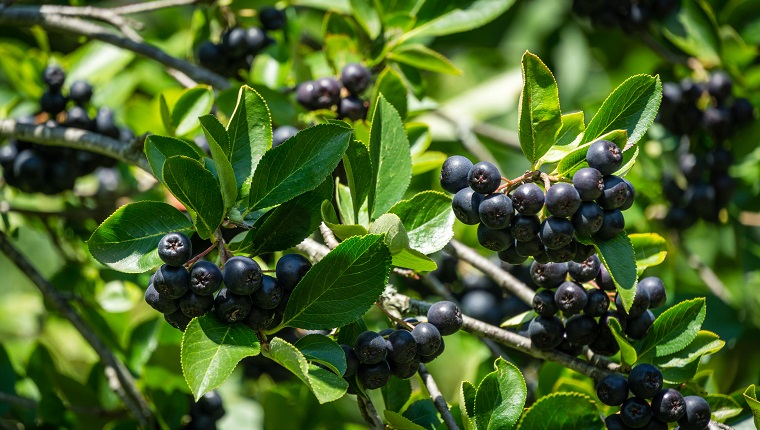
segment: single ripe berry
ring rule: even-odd
[[[564,262],[568,262],[572,260],[575,256],[577,251],[578,242],[573,238],[570,243],[560,248],[556,249],[546,249],[546,253],[550,260],[550,261],[559,263]]]
[[[49,66],[44,69],[43,74],[43,81],[51,90],[55,91],[59,91],[62,87],[65,80],[65,74],[63,70],[59,67],[55,66]]]
[[[557,289],[555,293],[555,302],[559,310],[568,316],[580,313],[586,306],[588,302],[588,297],[585,289],[577,283],[568,281],[561,284]]]
[[[491,229],[504,229],[508,227],[513,217],[514,211],[511,199],[504,194],[498,193],[486,196],[479,205],[479,217],[483,225]]]
[[[68,97],[77,104],[81,106],[89,102],[93,94],[93,90],[92,86],[88,83],[82,80],[74,81],[69,89]]]
[[[620,415],[624,424],[632,428],[644,428],[651,420],[653,415],[649,404],[643,399],[636,397],[632,397],[623,402],[620,409]]]
[[[362,363],[359,367],[357,374],[358,376],[358,380],[365,389],[375,389],[383,387],[390,381],[391,375],[391,371],[388,363],[386,360],[382,360],[376,363],[370,364]]]
[[[421,363],[429,363],[433,361],[443,353],[445,349],[445,343],[442,339],[440,346],[434,354],[428,356],[424,356],[418,355],[419,358]]]
[[[145,295],[145,299],[146,303],[156,310],[162,313],[167,314],[175,312],[179,309],[179,303],[174,299],[167,298],[159,294],[152,283],[151,283],[146,290]]]
[[[26,192],[35,192],[45,186],[46,178],[45,180],[46,163],[44,159],[38,155],[36,151],[29,149],[19,152],[13,163],[13,167],[12,171],[14,177],[23,182],[19,187]]]
[[[487,249],[494,251],[502,251],[508,249],[513,243],[513,238],[508,228],[496,230],[487,227],[483,224],[479,224],[477,230],[477,238],[480,245]]]
[[[621,149],[613,142],[606,140],[599,140],[591,144],[587,152],[586,159],[590,167],[597,169],[604,175],[611,175],[621,167],[623,158]]]
[[[582,168],[575,173],[572,178],[573,184],[579,194],[580,198],[584,201],[593,201],[601,196],[604,189],[603,176],[598,170],[590,167],[586,168]]]
[[[262,272],[260,266],[253,259],[246,257],[237,256],[229,259],[224,266],[223,275],[224,283],[229,292],[241,295],[248,295],[253,293],[260,288],[262,281]]]
[[[187,262],[192,256],[192,244],[190,240],[185,234],[177,232],[164,235],[159,242],[158,247],[158,254],[162,261],[167,264],[173,266],[181,266]]]
[[[616,354],[620,349],[616,339],[608,327],[600,331],[596,339],[590,344],[588,346],[591,351],[598,355],[610,357]]]
[[[619,208],[622,212],[632,207],[633,203],[635,199],[635,189],[631,183],[628,180],[624,179],[623,180],[628,190],[626,199],[623,203]]]
[[[40,100],[40,106],[42,111],[46,112],[54,118],[59,113],[65,110],[67,101],[65,97],[58,91],[53,91],[51,90],[44,93],[43,94]]]
[[[305,81],[298,85],[296,92],[296,100],[305,108],[309,110],[314,110],[318,108],[318,101],[317,103],[318,93],[315,81]]]
[[[275,272],[278,281],[283,288],[287,291],[292,291],[305,275],[312,266],[307,258],[299,254],[292,253],[284,255],[277,261]]]
[[[67,111],[66,120],[66,126],[69,127],[88,130],[91,126],[91,121],[86,110],[80,106],[74,106]]]
[[[409,379],[417,373],[422,357],[416,354],[411,361],[404,363],[399,363],[392,361],[387,361],[390,368],[392,375],[398,378],[403,379]]]
[[[209,41],[205,41],[199,45],[197,56],[199,63],[207,68],[214,70],[218,70],[226,61],[223,48],[219,45]]]
[[[480,223],[479,206],[482,200],[483,196],[477,193],[471,188],[467,187],[462,189],[456,193],[452,201],[452,209],[457,219],[459,219],[463,224],[474,225]]]
[[[573,261],[568,262],[568,272],[573,279],[578,282],[588,282],[594,279],[598,276],[601,267],[601,263],[597,255],[594,254],[581,263],[577,263]]]
[[[625,220],[622,212],[618,209],[613,209],[611,210],[605,210],[603,214],[603,220],[600,229],[594,234],[594,238],[598,240],[605,241],[612,239],[624,230],[625,226]]]
[[[204,414],[211,416],[215,420],[220,419],[225,413],[222,399],[216,391],[210,391],[202,396],[194,406],[196,406],[198,410]]]
[[[285,24],[285,16],[284,12],[274,7],[264,7],[259,12],[259,18],[262,25],[265,29],[270,30],[277,30],[283,28]]]
[[[510,224],[510,231],[515,239],[520,242],[526,242],[534,239],[538,233],[540,226],[540,220],[536,215],[530,216],[523,215],[518,213],[512,218],[512,222]]]
[[[416,325],[411,333],[413,336],[418,346],[417,351],[419,355],[426,356],[434,354],[438,349],[442,341],[441,335],[437,328],[433,324],[423,322]]]
[[[529,325],[528,332],[530,338],[533,346],[542,350],[550,350],[555,348],[562,343],[564,332],[564,327],[561,321],[556,316],[548,317],[538,316],[531,321]]]
[[[237,59],[242,58],[246,55],[248,47],[246,40],[246,32],[244,28],[240,27],[234,27],[225,31],[222,36],[222,48],[224,49],[225,53],[229,59]]]
[[[600,272],[595,281],[599,287],[603,290],[608,291],[614,291],[616,290],[614,282],[606,267],[602,265],[600,268]]]
[[[115,139],[118,139],[120,133],[114,122],[114,112],[110,109],[102,107],[97,111],[94,123],[96,132]]]
[[[338,106],[338,114],[339,118],[346,118],[352,121],[357,121],[366,119],[368,108],[368,103],[355,96],[349,96],[341,99]]]
[[[650,300],[649,308],[652,309],[662,306],[666,300],[666,293],[664,285],[661,279],[656,277],[646,277],[638,281],[637,289],[646,290]]]
[[[606,405],[613,406],[619,406],[629,397],[629,386],[625,377],[619,374],[610,374],[601,379],[596,388],[597,395],[600,401]]]
[[[473,166],[468,173],[468,182],[470,187],[476,192],[482,194],[489,194],[495,192],[501,182],[501,174],[498,168],[492,163],[485,161],[481,161]]]
[[[191,320],[191,318],[185,315],[180,309],[170,314],[164,314],[164,318],[170,325],[179,330],[184,331],[189,324]]]
[[[621,418],[619,413],[610,415],[605,418],[605,425],[607,430],[630,430],[623,422]]]
[[[251,298],[255,307],[263,309],[273,309],[277,307],[283,295],[283,289],[275,278],[264,274],[260,288],[251,294]]]
[[[223,281],[223,276],[221,271],[217,265],[207,260],[200,260],[194,264],[190,271],[190,288],[196,295],[212,295],[220,288]]]
[[[459,308],[456,304],[450,301],[442,301],[434,303],[428,310],[427,315],[428,322],[436,327],[442,336],[447,336],[455,333],[462,327],[463,321],[461,310]]]
[[[754,107],[748,99],[744,98],[736,98],[732,107],[732,115],[737,124],[744,124],[750,122],[754,119]]]
[[[540,262],[539,258],[539,254],[545,254],[543,245],[537,235],[535,238],[529,241],[525,242],[516,242],[514,246],[515,251],[518,255],[526,257],[533,256],[536,262]],[[548,257],[545,262],[549,262]]]
[[[593,342],[599,334],[599,326],[596,320],[592,317],[585,315],[574,315],[566,320],[565,325],[565,337],[571,344],[578,345],[587,345]]]
[[[217,294],[214,301],[214,306],[215,312],[218,318],[225,323],[230,324],[243,321],[249,312],[252,306],[252,301],[248,295],[238,295],[233,293],[226,288],[222,288]]]
[[[164,296],[171,299],[176,299],[183,296],[187,292],[189,288],[190,279],[188,271],[182,266],[177,267],[168,265],[162,265],[157,271],[154,276],[153,281],[154,286],[159,293]]]
[[[272,143],[273,148],[278,146],[290,138],[296,135],[300,130],[297,128],[289,125],[286,125],[275,128],[273,132]]]
[[[183,297],[179,299],[179,304],[180,308],[185,315],[191,318],[199,317],[204,315],[214,308],[214,297],[210,295],[198,295],[189,290]]]
[[[554,292],[544,288],[535,294],[532,301],[533,308],[538,315],[546,317],[554,316],[559,310],[554,300]]]
[[[276,317],[276,311],[273,309],[263,309],[253,306],[242,322],[244,324],[255,331],[262,331],[267,329]]]
[[[596,251],[593,245],[577,242],[576,253],[571,260],[577,263],[581,263],[595,254]]]
[[[497,252],[498,258],[505,263],[512,265],[517,265],[521,264],[527,260],[528,256],[522,256],[519,254],[517,252],[516,246],[513,246],[505,250]]]
[[[547,190],[545,198],[545,204],[548,211],[553,215],[559,217],[569,217],[577,211],[581,202],[579,193],[573,186],[567,183],[557,183]]]
[[[662,389],[663,381],[663,376],[658,368],[650,364],[643,363],[633,367],[628,377],[628,381],[631,391],[634,395],[644,399],[648,399],[653,398],[655,394]]]
[[[358,95],[368,88],[370,83],[371,75],[370,71],[363,65],[356,63],[349,63],[342,69],[341,76],[341,82],[346,89],[353,95]]]
[[[531,278],[536,285],[543,288],[552,289],[557,287],[567,279],[568,267],[566,263],[550,263],[542,264],[537,262],[533,262],[530,268],[530,274]]]
[[[667,388],[656,393],[651,402],[651,408],[655,418],[662,422],[668,423],[675,422],[682,418],[686,411],[686,403],[681,393],[673,389]]]
[[[625,311],[620,294],[618,294],[615,299],[615,303],[618,311],[624,313],[629,318],[634,318],[643,314],[649,307],[650,299],[647,291],[637,285],[633,302],[629,311]]]
[[[358,336],[354,344],[354,350],[360,362],[366,364],[375,364],[385,360],[387,352],[387,347],[386,340],[376,332],[370,331],[365,331]]]
[[[601,196],[597,200],[598,204],[604,209],[613,209],[620,208],[626,202],[630,195],[630,189],[624,180],[617,176],[611,175],[604,177],[604,190]]]
[[[417,344],[411,332],[404,330],[394,330],[388,337],[386,346],[387,352],[387,360],[397,363],[407,363],[412,361],[417,354]]]
[[[584,314],[593,317],[601,317],[608,311],[610,303],[609,297],[600,289],[593,288],[587,291],[588,301],[586,306],[583,311]]]
[[[473,163],[467,158],[463,156],[455,155],[446,159],[442,166],[439,178],[440,184],[443,189],[451,193],[456,193],[465,188],[468,187],[469,183],[467,177],[470,170],[473,166]]]
[[[549,249],[559,249],[571,243],[574,233],[574,229],[572,224],[568,219],[551,216],[545,219],[540,226],[539,237],[544,246]]]
[[[272,41],[261,28],[255,27],[251,27],[245,30],[245,35],[246,53],[256,55],[268,46]]]
[[[678,421],[679,428],[683,430],[702,429],[706,428],[710,421],[711,414],[711,410],[709,405],[705,399],[699,396],[692,396],[685,396],[684,399],[686,409],[685,413]]]
[[[337,79],[324,77],[316,80],[314,86],[317,95],[315,101],[315,105],[317,109],[329,109],[333,106],[338,104],[340,100],[340,91],[341,87]]]
[[[347,378],[355,375],[359,367],[360,362],[354,351],[352,347],[344,344],[340,345],[344,352],[346,360],[346,369],[343,376]]]
[[[627,319],[627,326],[624,333],[632,339],[642,339],[646,334],[651,326],[652,326],[655,319],[654,314],[650,310],[646,310],[643,314],[637,317]]]
[[[544,192],[535,183],[527,183],[519,186],[512,194],[513,207],[521,214],[530,216],[533,215],[537,215],[543,208],[545,200]]]

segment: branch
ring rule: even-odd
[[[689,265],[697,271],[701,279],[712,293],[723,302],[727,304],[731,304],[731,295],[726,287],[716,274],[708,265],[704,263],[698,255],[692,253],[687,250],[686,252]]]
[[[321,234],[328,248],[331,250],[337,247],[339,244],[332,230],[323,222],[321,222],[319,228]]]
[[[147,160],[143,154],[138,140],[130,144],[95,133],[73,128],[55,127],[48,127],[42,124],[38,125],[23,124],[11,119],[0,119],[0,136],[4,136],[51,146],[61,146],[90,151],[111,157],[137,166],[149,173],[153,172]]]
[[[71,6],[45,5],[39,6],[39,13],[47,15],[63,15],[77,17],[87,17],[110,24],[115,27],[128,38],[139,43],[143,41],[141,37],[135,30],[142,28],[142,24],[132,19],[122,16],[111,9],[107,9],[90,6],[79,7]]]
[[[112,8],[111,10],[115,13],[122,15],[131,14],[154,11],[156,10],[178,6],[191,5],[202,2],[200,0],[160,0],[156,1],[131,4]]]
[[[125,49],[154,60],[186,75],[192,80],[208,84],[218,89],[225,89],[230,86],[229,82],[223,77],[206,69],[172,56],[152,45],[142,42],[138,42],[127,37],[123,37],[102,26],[76,17],[45,13],[41,11],[41,6],[13,6],[0,9],[0,26],[5,25],[27,27],[38,25],[47,30],[78,35],[91,39],[98,40]],[[126,13],[122,11],[118,13]]]
[[[330,249],[326,246],[319,243],[311,238],[307,238],[294,248],[305,254],[313,263],[317,263],[329,253]]]
[[[502,288],[512,294],[516,296],[528,305],[532,305],[532,301],[535,294],[534,290],[500,267],[481,255],[473,249],[456,240],[451,240],[447,246],[449,251],[452,255],[465,261],[488,276]]]
[[[103,363],[109,384],[116,392],[141,425],[145,428],[154,428],[156,421],[146,399],[142,395],[137,388],[134,379],[122,362],[117,359],[110,350],[80,316],[67,300],[61,296],[55,287],[41,275],[29,261],[10,241],[4,232],[0,232],[0,249],[35,285],[40,291],[48,303],[69,321],[92,347],[98,355]]]
[[[360,393],[357,397],[357,401],[359,408],[363,418],[368,425],[370,429],[375,430],[381,430],[385,428],[375,408],[370,399],[365,397]]]
[[[438,410],[446,426],[450,430],[459,430],[459,429],[446,401],[432,376],[424,364],[420,363],[418,372],[422,379],[435,406]]]

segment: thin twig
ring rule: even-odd
[[[711,268],[702,261],[700,257],[687,251],[689,265],[697,271],[701,279],[712,293],[718,298],[726,304],[730,304],[732,299],[731,295],[726,287]]]
[[[331,229],[323,222],[321,222],[319,228],[321,234],[326,244],[330,250],[335,249],[339,244],[339,243]]]
[[[434,111],[433,114],[445,120],[454,126],[458,138],[466,149],[477,158],[481,160],[496,163],[496,159],[475,134],[470,124],[463,120],[451,117],[447,114],[440,111]]]
[[[154,1],[138,3],[115,7],[110,9],[115,13],[122,15],[133,14],[153,11],[172,7],[190,5],[202,2],[199,0],[157,0],[159,1]]]
[[[401,326],[403,326],[410,330],[413,330],[415,326],[411,323],[402,319],[397,316],[392,314],[391,312],[384,308],[381,304],[376,302],[375,304],[377,308],[381,310],[385,315],[395,323]]]
[[[217,239],[206,249],[194,257],[189,260],[184,266],[188,268],[205,256],[218,246],[219,242],[219,240]]]
[[[424,364],[420,363],[418,372],[423,381],[434,404],[441,416],[446,426],[450,430],[459,430],[455,420],[450,411],[447,403],[436,383],[434,379]]]
[[[0,232],[0,250],[31,280],[40,291],[48,302],[76,328],[87,342],[91,345],[102,361],[110,384],[141,425],[146,428],[155,428],[156,420],[147,401],[139,391],[132,376],[122,362],[117,359],[105,344],[80,316],[72,306],[60,295],[55,287],[49,282],[42,275],[10,241],[4,232]]]
[[[360,394],[357,397],[357,402],[362,416],[370,429],[375,430],[381,430],[385,428],[375,408],[370,399]]]
[[[87,17],[110,24],[116,28],[128,38],[139,43],[143,41],[142,37],[134,29],[142,27],[141,23],[113,12],[113,10],[89,6],[78,7],[74,6],[42,5],[39,9],[40,13],[48,15],[62,15],[82,18]]]
[[[520,149],[519,137],[516,132],[508,130],[489,124],[480,122],[469,124],[446,113],[439,110],[432,113],[442,119],[454,126],[458,133],[465,135],[473,135],[477,133],[494,141],[516,149]],[[478,146],[483,144],[478,141]]]

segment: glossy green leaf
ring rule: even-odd
[[[397,72],[389,67],[387,67],[379,74],[374,87],[369,112],[375,112],[379,97],[382,94],[386,99],[397,111],[401,118],[405,118],[407,114],[407,89],[402,78]]]
[[[641,234],[632,234],[628,236],[632,244],[634,250],[636,261],[636,266],[639,273],[643,272],[646,268],[658,265],[663,262],[667,254],[667,244],[664,238],[658,234],[654,233],[643,233]]]
[[[176,128],[174,134],[181,136],[186,135],[197,129],[199,117],[208,113],[213,105],[214,98],[212,89],[208,86],[203,85],[185,90],[174,105],[171,115],[172,123]]]
[[[143,149],[155,177],[162,183],[164,183],[162,171],[165,160],[170,157],[175,156],[185,156],[197,160],[201,160],[205,155],[200,148],[193,144],[180,139],[170,137],[155,135],[150,135],[147,138]]]
[[[360,63],[362,60],[362,56],[357,45],[356,39],[344,34],[329,34],[324,37],[324,44],[323,51],[328,62],[334,70],[339,71],[347,64],[352,63]]]
[[[526,158],[533,166],[554,145],[557,134],[562,127],[562,118],[557,84],[552,73],[538,57],[526,51],[522,58],[522,66],[523,86],[520,98],[518,117],[518,131],[521,149]]]
[[[422,426],[415,423],[409,419],[405,417],[400,413],[392,410],[385,410],[384,413],[386,419],[391,428],[395,430],[425,430],[426,428]]]
[[[609,272],[621,297],[625,309],[629,310],[632,305],[635,294],[635,287],[637,280],[637,276],[634,250],[630,240],[625,232],[621,232],[612,239],[595,243],[597,254],[602,262]]]
[[[392,254],[396,254],[407,247],[409,244],[409,240],[403,224],[397,215],[388,213],[383,215],[371,224],[369,231],[370,234],[380,234],[385,235],[384,241]]]
[[[610,318],[609,323],[609,327],[619,346],[622,359],[624,364],[632,365],[637,362],[638,357],[635,349],[628,341],[618,320],[614,318]]]
[[[215,116],[211,115],[205,115],[199,118],[200,122],[208,143],[218,175],[225,208],[229,208],[233,206],[236,200],[238,190],[234,171],[231,163],[228,157],[231,148],[229,138],[225,129]]]
[[[704,298],[697,298],[692,300],[684,301],[668,309],[658,316],[639,347],[639,356],[645,356],[652,355],[656,357],[663,357],[685,349],[697,337],[706,314],[706,304]]]
[[[334,401],[342,397],[348,388],[348,384],[343,378],[328,370],[323,369],[313,364],[309,364],[305,357],[297,348],[286,341],[278,337],[274,337],[270,343],[270,347],[269,351],[264,351],[264,355],[278,363],[287,369],[295,375],[310,388],[315,395],[320,404]]]
[[[349,346],[353,346],[358,335],[367,330],[367,326],[362,318],[358,318],[358,319],[340,328],[338,332],[337,340],[336,340],[338,344],[345,344]]]
[[[193,319],[186,329],[182,340],[181,359],[183,373],[196,401],[206,393],[221,385],[230,375],[239,361],[246,357],[259,354],[260,346],[255,333],[247,327],[241,324],[235,324],[231,325],[220,322],[213,314],[208,314],[202,317]]]
[[[453,226],[455,217],[451,208],[451,197],[443,193],[434,191],[424,191],[415,195],[410,199],[400,201],[391,207],[387,212],[398,215],[403,223],[409,237],[409,243],[410,247],[424,254],[430,254],[440,250],[453,238]]]
[[[412,394],[412,389],[410,381],[407,379],[402,379],[392,376],[389,382],[381,390],[382,396],[387,409],[399,413],[409,400]]]
[[[93,257],[101,263],[115,270],[130,273],[140,273],[159,266],[163,263],[158,256],[157,249],[160,239],[166,234],[173,232],[180,232],[190,236],[193,231],[193,224],[187,216],[172,206],[163,202],[141,201],[122,206],[104,221],[93,233],[88,242],[89,250]]]
[[[455,66],[450,60],[441,54],[421,44],[412,44],[410,45],[403,45],[390,52],[387,57],[392,60],[397,62],[406,64],[420,69],[444,74],[461,75],[462,71]]]
[[[361,142],[352,139],[343,157],[343,164],[345,169],[352,200],[354,217],[352,223],[358,223],[359,221],[357,217],[363,204],[367,198],[370,189],[373,185],[372,180],[372,171],[368,148]]]
[[[256,210],[288,201],[294,197],[316,188],[337,165],[349,145],[352,130],[338,125],[324,124],[307,128],[277,147],[267,151],[253,176],[249,198],[249,210]]]
[[[685,367],[689,364],[700,359],[703,355],[716,353],[725,346],[725,342],[719,338],[717,334],[704,330],[700,330],[692,342],[685,348],[672,354],[659,357],[648,357],[651,362],[661,368],[666,368]]]
[[[730,396],[721,394],[708,394],[704,398],[710,406],[712,421],[724,422],[728,419],[736,416],[742,413],[743,409],[739,403]]]
[[[344,241],[311,268],[295,288],[288,302],[283,318],[284,325],[308,329],[325,329],[342,326],[355,320],[366,312],[377,299],[384,289],[389,275],[391,260],[390,252],[380,235],[368,235],[363,237],[353,237]]]
[[[760,402],[757,397],[755,384],[751,384],[744,392],[743,395],[746,402],[752,412],[754,420],[755,427],[760,429]]]
[[[462,417],[462,421],[466,430],[471,430],[475,429],[475,424],[474,420],[475,416],[475,405],[477,389],[473,384],[468,381],[462,381],[459,393],[459,403],[460,413]]]
[[[464,32],[470,30],[480,27],[490,22],[498,17],[511,7],[515,0],[470,0],[455,3],[456,6],[450,10],[423,24],[418,26],[411,31],[401,36],[403,40],[420,37],[438,36]],[[435,4],[439,9],[442,5]]]
[[[407,409],[401,414],[412,422],[428,430],[435,430],[438,425],[440,425],[441,421],[437,410],[431,399],[425,398],[415,401],[407,407]]]
[[[239,91],[237,103],[234,111],[227,126],[227,130],[230,143],[230,151],[227,155],[230,160],[234,170],[238,189],[238,198],[242,199],[248,195],[253,174],[265,152],[271,148],[272,138],[271,119],[269,110],[263,98],[254,90],[247,86],[242,86]]]
[[[663,34],[669,41],[689,55],[694,57],[709,65],[719,65],[721,61],[720,57],[722,49],[719,27],[709,4],[701,0],[694,0],[683,3],[676,13],[666,20],[661,28]]]
[[[342,376],[345,372],[346,368],[346,364],[345,355],[342,348],[333,340],[329,337],[321,334],[309,334],[297,340],[294,345],[307,360],[319,363],[328,367],[337,374]]]
[[[159,96],[159,107],[163,126],[169,134],[173,135],[177,134],[175,132],[176,128],[172,121],[171,112],[165,97],[162,93]]]
[[[579,393],[555,393],[540,398],[525,412],[517,428],[521,430],[565,430],[588,429],[601,429],[605,427],[596,404],[590,397]]]
[[[224,218],[225,212],[220,187],[215,177],[199,161],[183,156],[175,156],[166,159],[162,172],[166,186],[172,193],[188,210],[192,211],[194,224],[199,237],[206,239],[211,237]]]
[[[381,95],[378,100],[372,119],[369,150],[372,172],[372,182],[374,186],[370,187],[368,197],[368,208],[372,219],[376,219],[403,198],[405,192],[411,182],[411,159],[408,141],[404,129],[402,119],[392,105]]]
[[[448,155],[438,151],[427,151],[417,156],[413,156],[412,161],[412,175],[414,176],[434,170],[438,169],[448,157]]]
[[[555,163],[559,161],[572,151],[578,147],[582,138],[582,135],[585,130],[584,114],[582,111],[563,115],[561,116],[562,126],[556,136],[554,145],[547,153],[543,155],[539,161],[541,164],[548,163]]]
[[[393,255],[392,260],[393,266],[409,269],[420,272],[427,272],[437,270],[437,264],[427,256],[411,248],[405,248],[398,253]]]
[[[474,420],[478,429],[508,430],[514,427],[521,415],[527,395],[527,388],[521,372],[514,364],[510,363],[500,357],[494,362],[495,371],[485,376],[478,387],[475,399],[474,410]]]
[[[378,10],[372,0],[350,0],[351,8],[353,12],[353,16],[362,28],[372,40],[377,38],[381,31],[382,25]]]

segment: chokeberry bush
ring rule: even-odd
[[[758,124],[757,5],[751,1],[508,1],[408,2],[334,1],[262,2],[178,0],[115,4],[37,5],[8,2],[0,7],[0,262],[5,275],[0,300],[0,428],[321,429],[745,429],[760,426],[757,380],[758,278]]]

